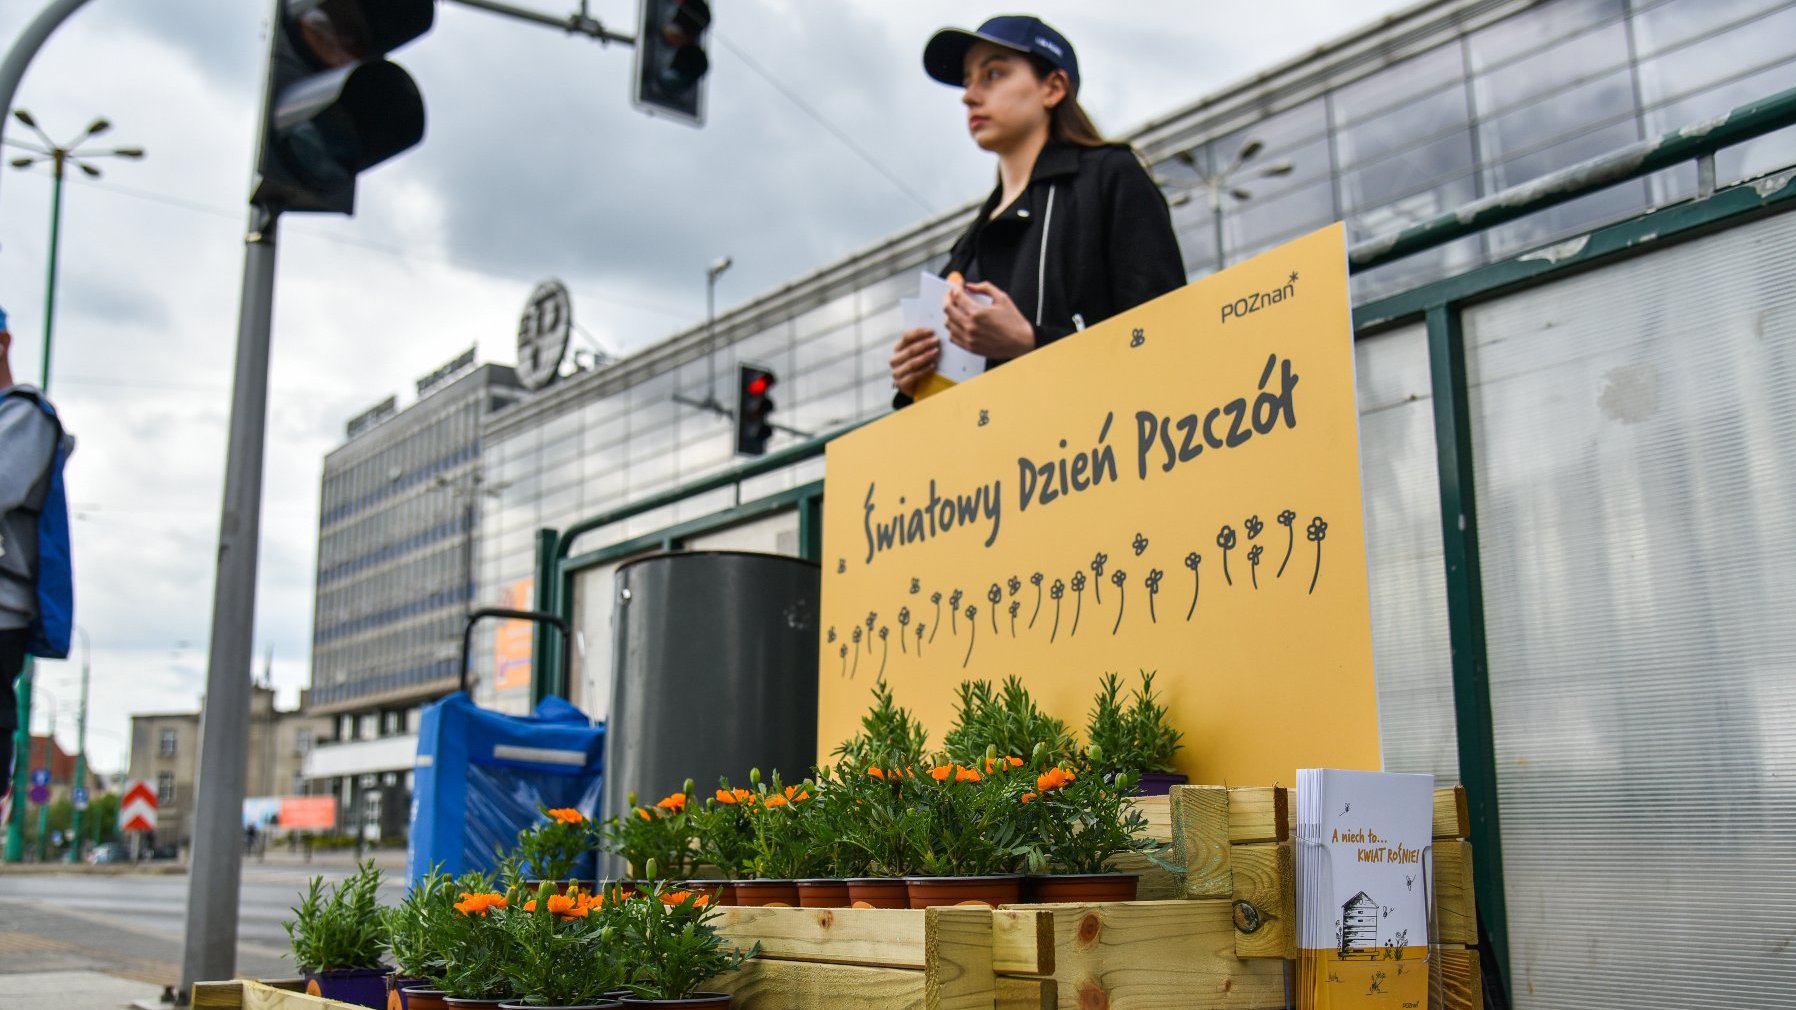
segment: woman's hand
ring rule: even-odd
[[[922,327],[905,331],[894,349],[890,364],[894,384],[899,391],[914,400],[926,379],[935,371],[940,354],[940,341],[931,328]]]
[[[1006,293],[990,283],[974,282],[961,287],[952,288],[946,301],[946,314],[949,338],[955,345],[987,358],[1005,360],[1018,357],[1036,348],[1034,329]],[[970,296],[969,292],[984,295],[991,299],[991,305],[982,304]]]

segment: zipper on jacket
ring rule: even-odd
[[[1045,296],[1045,270],[1049,239],[1051,232],[1052,214],[1057,184],[1051,184],[1045,209],[1040,256],[1038,266],[1038,302],[1034,322],[1037,327],[1041,326]]]

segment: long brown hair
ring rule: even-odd
[[[1044,58],[1032,53],[1026,53],[1027,58],[1038,79],[1046,79],[1050,74],[1060,73],[1067,84],[1067,96],[1050,111],[1050,139],[1080,147],[1090,148],[1104,146],[1111,142],[1104,138],[1076,98],[1072,90],[1070,78],[1061,70]]]

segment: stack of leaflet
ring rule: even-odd
[[[1432,893],[1432,840],[1433,776],[1304,768],[1297,773],[1296,863],[1299,942],[1296,994],[1298,1010],[1340,1010],[1344,1008],[1414,1008],[1428,1005]]]
[[[984,358],[954,344],[949,340],[945,309],[946,300],[953,285],[949,280],[925,272],[920,275],[918,297],[901,299],[901,328],[906,331],[918,328],[931,329],[940,342],[940,352],[935,371],[926,381],[918,393],[918,399],[924,399],[984,373],[986,363]],[[991,298],[974,292],[970,297],[980,304],[990,304]]]

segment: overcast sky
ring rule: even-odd
[[[577,324],[611,353],[633,352],[703,319],[705,266],[725,253],[736,263],[718,284],[719,312],[988,191],[995,165],[966,138],[956,91],[928,80],[919,66],[923,43],[941,25],[970,26],[1003,9],[943,1],[716,0],[707,125],[699,130],[642,115],[628,104],[631,51],[444,2],[433,30],[393,56],[419,81],[430,122],[423,144],[362,178],[356,217],[292,215],[283,223],[278,267],[255,656],[269,655],[284,705],[308,682],[319,474],[347,419],[394,392],[406,403],[413,380],[477,342],[481,360],[513,361],[517,317],[533,284],[554,275],[570,287]],[[203,686],[256,105],[271,2],[93,0],[52,38],[28,71],[16,101],[62,142],[102,115],[115,125],[94,147],[144,146],[146,161],[99,161],[104,179],[73,178],[65,188],[51,392],[81,444],[67,474],[74,521],[79,623],[93,638],[90,761],[102,771],[119,767],[131,712],[194,710]],[[1391,0],[1264,0],[1248,5],[1189,0],[1047,0],[1033,6],[1078,48],[1087,108],[1107,133],[1126,131],[1406,6]],[[0,177],[0,302],[12,317],[14,375],[35,383],[41,364],[51,182],[42,167]],[[80,647],[70,662],[43,664],[34,727],[41,733],[54,706],[59,737],[73,749]],[[12,0],[0,6],[0,44],[8,47],[45,0]],[[590,12],[615,30],[634,34],[634,0],[591,0]],[[515,0],[564,15],[576,0]],[[7,140],[32,139],[13,122]]]

